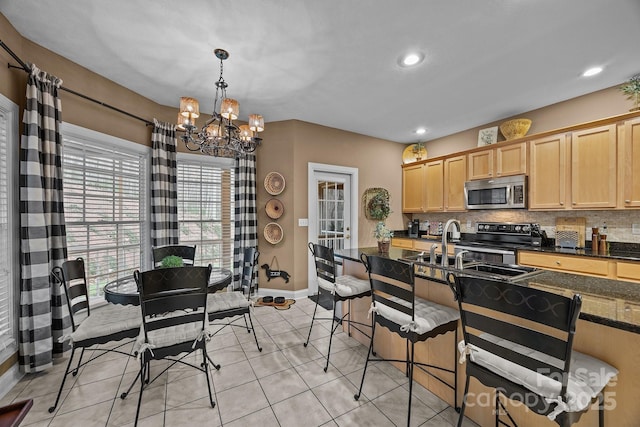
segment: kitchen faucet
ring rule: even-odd
[[[458,232],[461,232],[461,225],[458,219],[449,219],[446,223],[443,229],[442,238],[442,244],[441,248],[442,254],[442,261],[441,265],[446,268],[449,267],[448,252],[448,241],[447,234],[450,227],[453,223],[456,227]]]

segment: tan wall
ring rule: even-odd
[[[308,166],[310,162],[358,168],[359,186],[357,193],[359,200],[368,187],[384,187],[390,191],[392,213],[387,222],[392,229],[404,228],[401,210],[401,170],[399,166],[404,145],[296,120],[269,123],[263,135],[265,142],[258,152],[258,188],[257,193],[260,259],[261,263],[270,263],[276,255],[280,269],[292,274],[288,285],[281,279],[273,279],[268,283],[262,269],[260,273],[260,286],[270,288],[296,291],[306,289],[308,285],[308,227],[298,227],[298,218],[308,218]],[[272,171],[280,172],[285,178],[286,186],[282,194],[277,197],[284,203],[284,215],[276,221],[284,228],[284,240],[275,246],[267,243],[262,234],[264,226],[269,220],[264,211],[265,204],[271,197],[264,188],[263,183],[265,176]],[[355,208],[358,213],[359,235],[359,247],[375,245],[372,233],[374,222],[365,218],[360,202]]]
[[[521,117],[531,119],[532,125],[527,134],[535,134],[621,114],[628,112],[633,105],[615,86],[551,105],[470,129],[441,138],[430,141],[425,144],[429,157],[436,157],[477,147],[478,131],[488,127],[496,126],[510,119]],[[504,141],[504,136],[499,132],[497,141]]]

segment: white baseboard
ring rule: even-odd
[[[295,291],[290,291],[260,287],[257,294],[259,297],[266,296],[282,296],[288,299],[300,299],[308,297],[308,289],[306,289]]]
[[[0,398],[3,398],[19,381],[24,375],[24,374],[20,372],[18,363],[14,363],[0,378]]]

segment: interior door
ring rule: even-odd
[[[357,206],[356,194],[357,182],[357,169],[338,166],[309,163],[308,235],[308,241],[330,247],[335,250],[357,248],[357,220],[354,216],[353,207]],[[317,293],[317,284],[314,260],[309,252],[308,275],[308,294],[313,295]]]
[[[316,219],[315,224],[317,232],[317,238],[316,243],[333,248],[334,250],[351,248],[351,238],[350,199],[349,195],[351,190],[349,177],[338,174],[317,174],[316,185]]]

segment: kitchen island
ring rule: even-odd
[[[515,281],[513,285],[536,286],[567,295],[580,292],[587,303],[578,321],[573,349],[598,358],[616,367],[621,372],[605,390],[609,404],[605,413],[606,426],[636,426],[640,417],[640,406],[635,403],[640,394],[640,384],[636,378],[640,378],[640,327],[636,324],[618,320],[619,315],[609,316],[611,309],[602,309],[602,301],[623,300],[629,303],[640,303],[640,285],[635,283],[549,271],[545,271],[538,274],[524,277],[521,282]],[[416,360],[448,367],[454,367],[454,335],[449,333],[416,345]],[[494,421],[492,397],[494,392],[472,379],[469,392],[477,399],[469,402],[466,415],[481,426],[493,425]],[[416,277],[415,290],[416,296],[456,308],[457,304],[448,285],[440,278],[418,273]],[[404,341],[380,326],[376,331],[374,347],[381,357],[403,359],[405,352]],[[342,259],[344,274],[350,274],[363,279],[368,277],[360,258],[360,254],[379,255],[376,247],[335,251],[336,257]],[[509,411],[521,427],[532,426],[557,426],[553,421],[530,413],[521,406],[509,404]],[[415,380],[453,406],[453,391],[419,370],[415,370]],[[366,323],[371,298],[363,298],[352,302],[352,319]],[[402,259],[416,255],[420,252],[391,247],[388,254],[380,255],[393,259]],[[592,408],[575,426],[597,426],[597,411]],[[458,369],[458,384],[464,384],[464,369]],[[368,338],[363,335],[352,335],[365,345],[369,344]],[[459,386],[458,401],[462,398],[463,387]],[[396,364],[397,369],[404,369],[404,365]],[[458,335],[462,337],[461,328]]]

